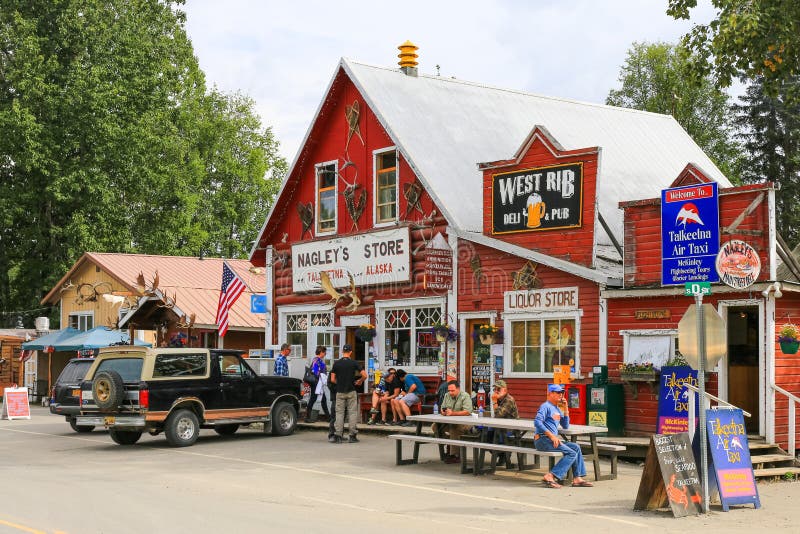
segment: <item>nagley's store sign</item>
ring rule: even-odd
[[[356,286],[363,286],[399,282],[406,282],[410,280],[410,236],[408,227],[299,244],[292,246],[292,264],[293,292],[304,292],[320,290],[320,271],[327,271],[334,287],[347,287],[350,283],[348,275],[352,275]]]
[[[581,226],[582,204],[583,163],[570,164],[529,169],[493,175],[492,228],[493,234],[572,228]]]
[[[563,287],[548,289],[532,290],[510,291],[504,293],[504,313],[527,312],[565,311],[578,309],[578,287]]]

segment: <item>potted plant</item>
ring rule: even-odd
[[[356,337],[362,341],[367,342],[371,342],[375,338],[376,334],[376,330],[374,325],[370,324],[362,324],[356,329],[355,333]]]
[[[800,329],[795,325],[791,323],[786,323],[781,328],[777,339],[784,354],[796,354],[800,346]]]
[[[496,335],[500,332],[500,328],[490,324],[483,324],[478,327],[477,332],[481,343],[485,345],[490,345],[494,343]]]
[[[649,362],[645,363],[625,363],[619,365],[621,381],[658,381],[658,370],[654,368],[653,364]]]
[[[458,338],[458,332],[454,329],[447,323],[434,323],[431,328],[432,333],[434,334],[437,340],[441,343],[449,341],[456,341]]]

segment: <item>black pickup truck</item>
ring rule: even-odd
[[[74,423],[79,427],[103,426],[109,429],[110,437],[119,445],[131,445],[137,442],[144,431],[156,436],[163,431],[169,443],[174,446],[190,446],[196,441],[201,428],[212,428],[220,435],[234,434],[240,425],[258,422],[264,424],[264,432],[279,435],[290,435],[296,427],[302,389],[301,381],[295,378],[257,375],[250,367],[240,351],[216,349],[154,349],[130,346],[102,349],[82,382],[80,414]]]

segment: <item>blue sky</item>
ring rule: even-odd
[[[696,23],[707,23],[715,14],[708,0],[700,0],[700,6],[692,11],[692,21],[676,21],[665,14],[667,0],[497,0],[357,1],[353,0],[284,2],[249,0],[186,0],[187,28],[208,83],[228,92],[239,91],[253,98],[264,125],[270,126],[281,143],[281,152],[291,163],[341,56],[381,66],[397,66],[397,45],[409,39],[418,46],[420,72],[434,75],[439,64],[440,74],[489,85],[591,102],[603,103],[610,89],[618,87],[617,76],[633,41],[676,41]]]

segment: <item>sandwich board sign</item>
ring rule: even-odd
[[[4,388],[2,408],[0,412],[0,419],[30,419],[30,408],[28,400],[28,388]]]
[[[760,500],[754,476],[742,409],[709,409],[706,413],[708,444],[711,453],[709,457],[709,481],[714,483],[719,494],[723,510],[728,512],[730,505],[753,504],[755,508],[760,508]]]
[[[669,506],[675,517],[702,514],[702,491],[698,469],[688,433],[669,434],[657,434],[652,436],[647,454],[636,500],[634,506],[634,510],[653,510]]]

